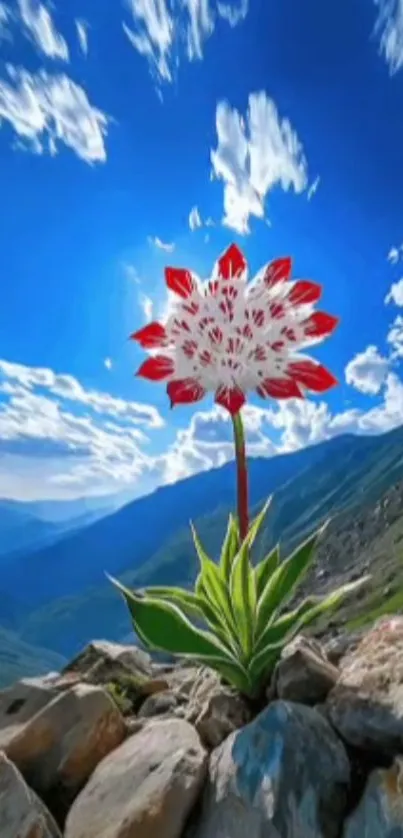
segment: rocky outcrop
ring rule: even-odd
[[[15,765],[8,759],[4,753],[0,751],[0,832],[1,838],[61,838],[61,833],[55,822],[43,803],[27,785]]]

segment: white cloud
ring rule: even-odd
[[[309,187],[307,193],[307,197],[308,201],[310,201],[316,193],[318,188],[320,184],[321,179],[319,175],[316,178]]]
[[[88,24],[84,20],[78,19],[75,22],[76,30],[80,48],[83,55],[88,56]]]
[[[104,365],[106,369],[111,370],[113,366],[113,363],[110,357],[104,359]]]
[[[190,212],[189,217],[189,226],[192,231],[203,226],[203,223],[197,206],[194,206]]]
[[[234,0],[222,3],[215,0],[183,0],[172,2],[168,0],[125,0],[131,18],[130,25],[123,23],[124,32],[135,49],[148,60],[153,72],[160,81],[171,82],[174,77],[174,72],[178,67],[183,50],[189,61],[200,60],[203,56],[204,43],[214,32],[217,16],[226,20],[230,26],[235,26],[245,18],[248,10],[248,0]]]
[[[385,298],[385,302],[386,304],[391,302],[398,306],[403,306],[403,277],[397,283],[393,283],[388,293]]]
[[[139,276],[137,270],[133,264],[123,262],[121,267],[125,277],[131,282],[136,283],[134,284],[139,285],[141,281]]]
[[[32,150],[38,153],[56,154],[61,143],[69,147],[86,163],[105,162],[106,154],[104,139],[107,128],[107,116],[91,104],[84,90],[64,74],[50,75],[45,70],[33,75],[25,70],[8,67],[10,81],[0,80],[0,127],[3,120],[9,122],[20,140]]]
[[[148,239],[149,244],[153,245],[158,248],[166,252],[173,252],[175,248],[175,243],[167,243],[163,242],[158,236],[153,237],[149,236]]]
[[[69,60],[69,52],[67,44],[65,40],[57,30],[48,9],[41,3],[36,0],[18,0],[20,15],[25,29],[36,45],[47,57],[67,61]]]
[[[357,354],[347,365],[345,371],[346,382],[361,392],[370,395],[375,395],[380,391],[386,379],[389,367],[389,363],[388,359],[382,356],[376,346],[370,345],[364,351]]]
[[[380,49],[388,65],[391,74],[393,75],[403,67],[403,0],[373,0],[378,8],[378,16],[375,27],[375,30],[380,39]]]
[[[4,39],[8,39],[10,36],[8,25],[11,17],[10,8],[0,1],[0,41]]]
[[[392,264],[396,264],[399,261],[400,255],[401,246],[397,247],[396,246],[392,246],[389,251],[387,258]]]
[[[153,313],[153,301],[150,297],[143,293],[139,294],[139,304],[142,310],[144,317],[147,322],[151,321]]]
[[[227,2],[223,3],[219,2],[217,6],[218,13],[222,18],[227,20],[230,26],[234,27],[246,18],[249,7],[249,0],[232,0],[232,3]]]
[[[398,315],[395,319],[390,328],[387,337],[387,341],[391,348],[391,355],[392,359],[403,358],[403,316]]]
[[[214,176],[224,181],[224,224],[242,234],[249,233],[249,219],[251,215],[263,220],[265,213],[265,200],[272,187],[279,185],[285,190],[292,188],[299,194],[307,188],[307,164],[300,141],[287,119],[280,119],[275,103],[262,92],[250,94],[246,120],[226,102],[219,102],[216,111],[217,148],[210,153]]]

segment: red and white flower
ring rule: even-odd
[[[140,367],[136,375],[155,381],[166,381],[171,405],[197,402],[209,392],[215,393],[215,401],[235,415],[245,402],[245,393],[254,391],[263,398],[283,399],[304,397],[307,391],[323,393],[338,383],[333,375],[315,360],[298,353],[300,349],[321,341],[332,333],[338,322],[337,318],[313,309],[321,294],[321,286],[307,280],[291,281],[291,258],[280,258],[265,266],[253,280],[249,283],[246,259],[239,248],[233,243],[217,261],[211,280],[204,283],[188,270],[176,268],[165,268],[167,288],[175,295],[173,305],[165,324],[153,322],[130,336],[151,354]]]

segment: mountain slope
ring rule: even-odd
[[[399,475],[403,480],[403,430],[399,430],[377,438],[343,437],[308,450],[312,458],[310,466],[306,457],[297,461],[306,467],[299,468],[295,477],[287,480],[278,488],[269,517],[262,529],[258,553],[266,550],[281,537],[282,544],[288,549],[323,521],[330,514],[338,516],[330,532],[336,526],[343,534],[346,527],[354,530],[353,523],[359,511],[374,504],[396,483]],[[21,636],[39,645],[46,646],[66,655],[73,653],[93,636],[103,636],[118,640],[130,633],[130,622],[122,602],[110,585],[106,581],[75,596],[58,598],[29,614],[21,627]],[[179,528],[160,548],[138,566],[124,572],[122,577],[126,584],[138,587],[154,584],[180,584],[187,585],[193,581],[197,572],[197,562],[187,523]],[[227,508],[224,504],[212,514],[197,518],[193,513],[198,531],[208,551],[212,556],[216,556],[225,531]],[[263,461],[252,462],[252,475],[259,476],[260,500],[256,506],[260,507],[274,482],[272,469],[278,459],[264,462],[268,479],[264,481],[264,470],[259,473]],[[154,530],[159,516],[158,506],[154,515]],[[297,455],[289,455],[289,464]],[[348,547],[346,557],[347,566],[349,561]],[[163,497],[165,490],[161,490],[159,497]]]
[[[23,641],[14,633],[0,627],[0,689],[23,677],[34,676],[44,674],[50,671],[60,671],[65,664],[65,659],[61,656],[46,649],[41,649]]]

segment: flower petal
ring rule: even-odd
[[[195,283],[193,278],[191,272],[185,269],[168,267],[165,270],[165,278],[168,289],[179,295],[181,297],[185,299],[190,297],[195,289]]]
[[[218,261],[218,273],[221,278],[226,279],[239,278],[246,270],[247,265],[246,260],[242,252],[236,244],[231,244],[225,252],[221,256]]]
[[[292,261],[291,257],[284,257],[272,261],[266,268],[263,279],[266,288],[271,288],[277,284],[282,283],[290,279],[292,270]]]
[[[245,396],[243,392],[237,388],[220,387],[216,392],[215,397],[215,402],[221,406],[227,409],[232,416],[236,415],[245,403]]]
[[[201,400],[204,396],[206,392],[197,380],[188,377],[187,379],[175,380],[168,383],[167,387],[167,391],[172,407],[176,404],[189,404]]]
[[[172,359],[164,356],[154,356],[145,360],[135,375],[154,381],[160,381],[166,378],[174,372],[174,363]]]
[[[257,389],[257,393],[263,398],[269,396],[275,399],[298,398],[303,398],[303,392],[299,387],[297,381],[292,378],[266,378]]]
[[[136,340],[144,349],[149,349],[166,345],[167,341],[167,336],[166,331],[163,325],[157,322],[152,322],[131,335],[129,339]]]
[[[293,286],[287,298],[292,305],[297,305],[315,303],[320,299],[322,292],[322,286],[312,282],[304,280],[298,280]]]
[[[318,363],[308,360],[305,361],[293,362],[289,364],[287,372],[292,375],[295,380],[311,391],[320,393],[325,392],[338,384],[337,380],[330,371]]]
[[[320,338],[329,336],[337,326],[339,322],[339,318],[336,317],[323,312],[315,312],[302,323],[305,336],[310,337],[315,337]]]

